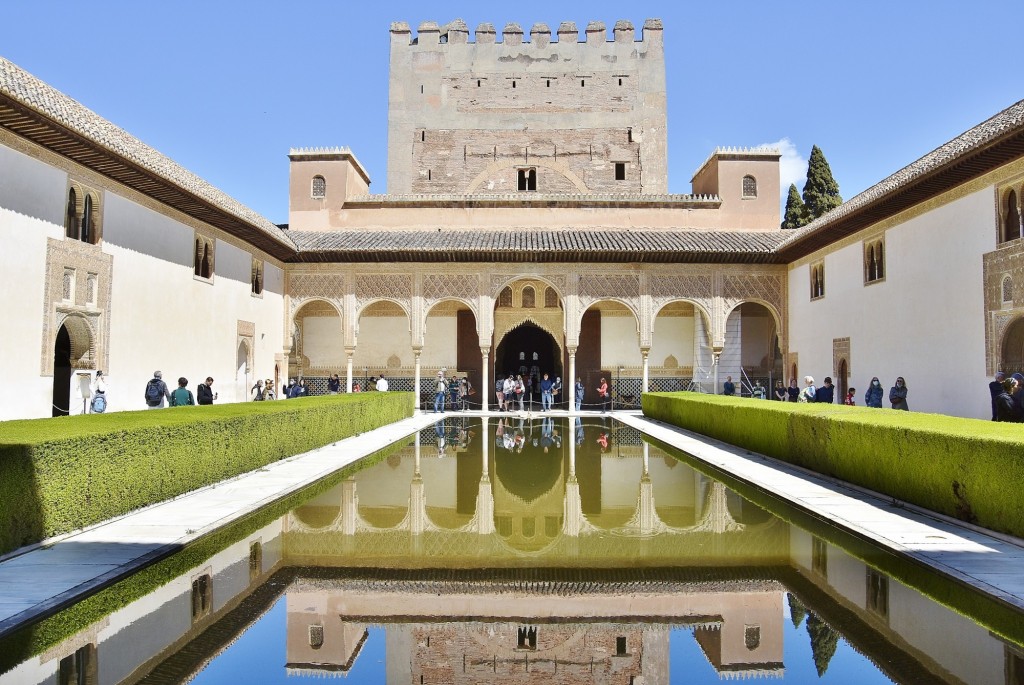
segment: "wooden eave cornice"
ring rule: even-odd
[[[296,254],[295,248],[227,211],[171,182],[157,174],[112,152],[74,131],[5,95],[0,93],[0,126],[23,138],[39,145],[168,206],[222,230],[264,251],[278,259],[286,260]]]

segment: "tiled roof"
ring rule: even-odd
[[[379,231],[293,232],[292,237],[300,251],[292,261],[307,262],[348,261],[425,261],[556,262],[560,261],[689,263],[712,262],[775,263],[774,248],[789,235],[779,231],[760,232],[740,231],[571,229],[514,231],[447,229],[403,231]]]
[[[176,191],[173,195],[197,201],[202,215],[196,215],[192,206],[169,204],[182,211],[230,230],[230,226],[242,223],[247,228],[240,237],[248,238],[247,233],[261,234],[287,253],[294,252],[294,247],[287,233],[265,218],[76,101],[40,80],[6,59],[0,57],[0,104],[7,100],[7,106],[0,108],[0,124],[75,160],[74,150],[92,149],[93,155],[76,160],[131,186],[137,184],[140,191],[164,201],[170,185]],[[39,121],[27,122],[32,112],[55,124],[33,138],[39,127],[31,128]],[[225,215],[222,221],[211,220],[211,211]],[[103,170],[113,168],[116,159],[118,175]]]
[[[953,139],[849,200],[806,226],[791,232],[778,249],[787,261],[808,253],[970,180],[1024,155],[1024,99]]]

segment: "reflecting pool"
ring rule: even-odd
[[[1024,620],[991,607],[992,603],[787,509],[733,482],[731,487],[692,466],[687,456],[646,443],[639,432],[607,419],[449,418],[299,494],[206,539],[0,645],[0,683],[301,682],[342,675],[361,683],[710,683],[725,679],[770,679],[793,683],[1023,683],[1024,656],[1015,624]],[[920,587],[958,611],[925,597]]]

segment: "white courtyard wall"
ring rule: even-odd
[[[624,316],[610,316],[604,313],[601,318],[601,366],[605,369],[613,370],[620,366],[638,366],[642,364],[636,320],[632,315]]]
[[[145,408],[142,389],[154,370],[159,368],[172,388],[178,375],[188,377],[191,390],[208,375],[214,376],[220,403],[245,396],[234,385],[239,320],[255,325],[254,367],[258,373],[273,376],[274,356],[282,351],[283,270],[265,260],[264,290],[261,298],[251,295],[250,274],[253,254],[264,260],[267,256],[232,240],[216,239],[215,277],[209,281],[194,279],[192,264],[194,229],[182,222],[132,201],[107,187],[102,190],[102,252],[112,256],[109,310],[102,314],[109,322],[107,367],[109,411]],[[0,274],[0,284],[6,294],[5,377],[19,391],[0,395],[0,420],[51,416],[53,377],[44,374],[45,355],[53,356],[53,340],[43,340],[51,312],[45,311],[47,240],[63,240],[68,172],[9,147],[0,146],[0,240],[8,257]],[[82,402],[72,393],[72,409]]]
[[[353,357],[353,372],[356,377],[361,375],[355,371],[364,367],[375,369],[387,367],[389,358],[395,354],[401,361],[401,366],[413,366],[413,359],[410,326],[408,318],[404,316],[362,316],[359,321],[359,330],[356,348]]]
[[[108,191],[105,198],[104,250],[114,256],[110,345],[110,405],[113,410],[144,409],[143,389],[154,370],[161,370],[169,387],[174,388],[179,375],[186,377],[193,392],[200,381],[212,375],[219,403],[247,400],[247,389],[236,378],[239,321],[253,323],[255,330],[250,379],[274,376],[275,354],[280,354],[283,335],[283,271],[270,263],[265,263],[263,297],[252,296],[250,279],[252,252],[221,239],[216,241],[213,279],[206,280],[193,276],[194,229],[164,215]]]
[[[340,317],[336,316],[324,317],[314,317],[310,316],[303,319],[302,353],[309,359],[311,368],[322,369],[331,369],[340,375],[344,374],[346,363],[342,325]]]
[[[791,266],[789,277],[789,351],[798,353],[799,375],[813,375],[818,382],[826,375],[834,376],[833,339],[850,337],[849,384],[857,388],[859,405],[872,376],[879,376],[887,395],[897,376],[904,376],[909,389],[908,402],[911,410],[983,418],[991,416],[985,364],[985,329],[982,255],[995,249],[993,190],[986,188],[892,226],[885,231],[885,281],[863,285],[863,241],[832,248]],[[825,296],[811,302],[809,264],[824,259]],[[869,228],[863,235],[871,239],[881,233]]]
[[[670,356],[674,356],[680,367],[693,365],[694,317],[659,316],[655,319],[651,350],[649,354],[649,363],[651,367],[663,367],[666,359]]]

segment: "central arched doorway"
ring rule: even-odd
[[[525,381],[530,374],[534,377],[533,389],[535,393],[531,399],[539,402],[539,382],[546,372],[551,379],[563,376],[561,348],[549,332],[530,322],[525,322],[507,333],[498,345],[494,359],[494,379],[503,378],[511,374],[522,374]]]

